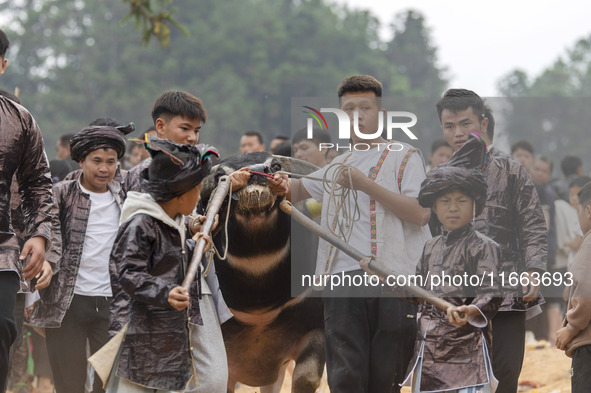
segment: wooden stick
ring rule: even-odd
[[[305,228],[309,230],[339,249],[360,263],[368,257],[338,237],[322,227],[297,209],[287,200],[285,199],[280,203],[280,207],[283,212],[289,215]],[[445,300],[418,286],[406,285],[399,287],[403,288],[414,295],[445,311],[453,305]],[[389,271],[379,259],[373,258],[368,265],[369,270],[384,279],[396,273]]]
[[[212,194],[208,206],[206,214],[206,219],[201,232],[206,235],[210,235],[214,222],[215,216],[219,211],[229,191],[231,181],[227,175],[220,177],[218,185]],[[200,262],[202,258],[206,244],[205,239],[201,238],[198,242],[193,254],[192,258],[182,285],[188,291],[198,272]]]

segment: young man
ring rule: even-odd
[[[461,89],[449,89],[436,105],[445,138],[456,152],[466,142],[469,135],[475,132],[483,137],[488,149],[484,173],[488,188],[487,201],[482,213],[476,219],[474,228],[500,244],[502,252],[498,267],[499,274],[504,274],[507,278],[511,273],[523,278],[524,288],[509,288],[506,279],[504,283],[505,297],[500,309],[493,320],[493,370],[500,383],[496,393],[512,393],[516,391],[523,360],[525,333],[525,311],[536,305],[539,289],[531,273],[546,271],[547,242],[545,222],[542,209],[533,183],[526,171],[519,163],[492,146],[494,134],[494,120],[492,113],[477,94],[469,90]]]
[[[246,131],[242,136],[240,140],[240,153],[242,154],[254,152],[260,152],[265,151],[265,146],[262,135],[256,131]]]
[[[515,160],[519,161],[529,174],[531,175],[533,169],[534,159],[534,150],[532,144],[526,140],[522,140],[515,143],[511,146],[511,155]]]
[[[591,268],[591,182],[579,189],[578,196],[579,203],[578,212],[580,227],[584,235],[584,239],[571,268],[573,284],[570,288],[568,307],[563,325],[556,333],[557,338],[556,343],[557,348],[565,351],[568,357],[572,357],[571,382],[572,393],[579,393],[588,392],[591,384]]]
[[[324,296],[325,330],[328,380],[331,391],[364,393],[398,392],[412,354],[416,330],[415,307],[405,299],[383,296],[382,287],[367,287],[352,292],[343,286],[331,291],[326,287]],[[390,269],[400,274],[413,273],[425,243],[430,237],[427,226],[429,211],[418,204],[417,198],[421,183],[425,176],[423,161],[419,151],[404,143],[397,144],[399,148],[378,150],[386,141],[380,136],[369,140],[360,138],[352,131],[352,143],[368,144],[373,147],[367,151],[354,151],[339,156],[333,161],[350,165],[353,185],[345,172],[338,183],[358,191],[357,205],[360,210],[360,220],[352,223],[351,234],[348,240],[351,245],[367,255],[375,255],[388,264]],[[357,111],[360,131],[368,134],[376,132],[381,105],[382,84],[371,76],[356,75],[344,79],[337,91],[341,109],[346,111],[352,120]],[[322,240],[319,245],[316,275],[339,274],[357,277],[364,274],[356,261]],[[322,204],[321,226],[329,228],[335,215],[334,204],[329,203],[330,195],[325,191],[323,183],[304,179],[300,181],[291,179],[288,197],[295,201],[312,197]],[[323,178],[328,166],[310,175],[315,178]],[[355,201],[346,200],[351,212]]]
[[[225,393],[228,375],[227,361],[220,323],[229,317],[221,315],[219,319],[212,291],[218,292],[215,275],[213,271],[208,277],[209,285],[203,277],[201,281],[202,295],[198,300],[203,321],[203,325],[190,324],[190,334],[199,384],[197,387],[191,386],[188,391],[199,393]],[[202,124],[207,121],[207,113],[200,99],[187,92],[181,91],[169,91],[162,94],[156,101],[152,110],[152,116],[159,138],[166,139],[179,144],[193,145],[197,144]],[[128,320],[129,310],[128,306],[129,298],[126,293],[120,290],[116,283],[112,283],[114,296],[111,311],[111,323],[110,334],[113,335],[120,330]],[[138,165],[129,170],[124,180],[125,191],[142,191],[140,183],[140,174],[149,167],[152,158],[147,158]]]
[[[307,138],[307,129],[301,129],[295,133],[292,139],[293,153],[293,157],[313,164],[321,168],[326,165],[326,157],[328,149],[326,148],[320,148],[320,143],[330,143],[331,141],[330,135],[327,132],[319,130],[314,130],[313,136],[312,140]]]
[[[87,373],[87,341],[93,354],[108,341],[109,311],[111,296],[109,269],[109,257],[118,227],[123,194],[119,183],[113,180],[119,159],[124,155],[126,146],[125,135],[133,131],[135,127],[131,124],[125,127],[89,126],[73,136],[70,142],[72,158],[80,163],[82,173],[79,179],[59,182],[54,188],[54,232],[62,237],[62,248],[58,271],[47,288],[40,291],[41,300],[36,304],[31,319],[31,325],[45,328],[48,354],[57,393],[84,392]],[[98,377],[95,381],[93,392],[103,392]],[[58,254],[59,250],[52,248],[50,254]]]
[[[429,167],[427,171],[433,169],[439,165],[449,161],[452,156],[454,151],[449,145],[445,139],[438,139],[433,142],[431,148],[431,152],[429,156]]]
[[[271,154],[275,154],[275,149],[284,142],[289,141],[289,139],[287,136],[280,134],[274,136],[269,145],[269,151]]]
[[[562,160],[560,164],[561,169],[564,176],[562,179],[555,180],[551,182],[551,185],[558,196],[560,198],[566,201],[570,200],[569,199],[569,187],[570,183],[575,177],[580,176],[584,174],[582,161],[580,157],[571,155],[566,155]]]
[[[53,204],[51,188],[52,183],[42,137],[38,125],[27,110],[10,99],[0,96],[0,121],[2,128],[0,135],[0,155],[2,162],[2,170],[0,174],[0,390],[5,388],[8,369],[9,351],[17,333],[14,317],[14,311],[17,292],[21,289],[21,280],[31,280],[39,274],[42,268],[47,248],[51,246],[51,209]],[[21,194],[25,242],[21,250],[11,224],[11,184],[15,173]],[[9,42],[4,32],[0,29],[0,75],[4,73],[7,62],[5,57]]]

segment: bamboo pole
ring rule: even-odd
[[[228,176],[221,176],[219,182],[210,199],[206,214],[206,219],[201,232],[205,235],[210,235],[215,220],[215,216],[219,211],[229,191],[231,181]],[[195,249],[184,280],[183,281],[182,286],[188,291],[198,272],[200,262],[202,258],[206,244],[205,239],[200,238]]]
[[[309,230],[339,249],[360,263],[368,257],[338,237],[322,227],[297,209],[292,207],[292,203],[285,199],[280,204],[281,210],[290,216],[305,228]],[[418,286],[406,285],[408,286],[400,286],[415,296],[422,299],[439,308],[446,311],[452,304],[428,291]],[[376,274],[384,279],[391,275],[395,275],[395,272],[389,271],[380,260],[376,258],[372,258],[368,265],[369,272]]]

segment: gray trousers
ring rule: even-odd
[[[203,294],[200,304],[200,310],[203,321],[203,326],[190,324],[190,337],[193,356],[198,379],[198,386],[194,386],[193,382],[190,383],[186,392],[197,393],[227,393],[228,371],[228,365],[225,348],[218,318],[212,295],[207,294]]]

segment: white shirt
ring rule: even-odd
[[[112,296],[109,272],[109,257],[119,226],[120,208],[111,192],[97,193],[89,191],[80,185],[83,192],[89,195],[91,204],[81,259],[77,278],[74,293],[85,296]]]
[[[357,191],[357,203],[360,210],[360,219],[354,223],[350,238],[347,242],[365,255],[371,255],[370,221],[369,210],[369,196],[363,192]],[[401,195],[417,198],[420,190],[421,181],[425,178],[424,166],[420,154],[411,154],[408,161],[401,184]],[[376,153],[375,148],[368,151],[353,151],[346,163],[358,169],[366,175],[378,162],[380,155]],[[345,272],[360,269],[359,263],[343,252],[337,252],[333,261],[331,271],[333,273]],[[317,202],[323,202],[324,187],[322,182],[303,178],[302,185]],[[315,178],[323,178],[325,172],[329,169],[330,164],[308,176]],[[345,154],[335,158],[334,162],[342,162],[350,154]],[[353,212],[355,202],[349,197],[349,212]],[[332,175],[332,169],[326,178],[331,179]],[[423,251],[421,246],[418,255]],[[398,190],[389,190],[395,192]]]

